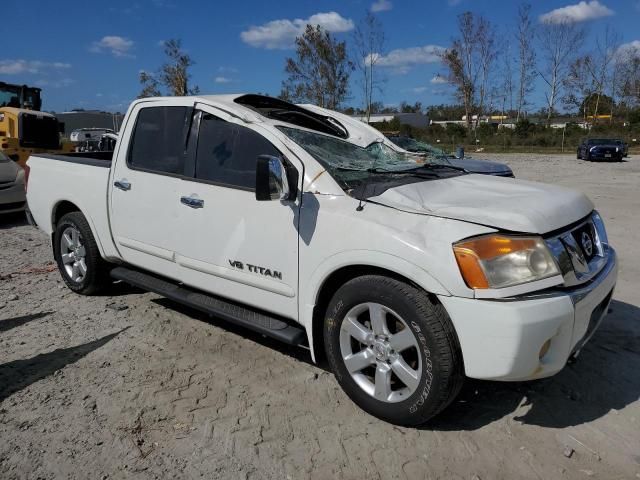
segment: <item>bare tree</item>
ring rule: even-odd
[[[466,117],[467,129],[471,124],[472,112],[477,110],[478,118],[483,113],[486,100],[491,90],[490,86],[491,74],[497,55],[495,29],[492,24],[482,17],[471,12],[465,12],[458,16],[458,37],[453,39],[451,46],[440,54],[443,63],[447,71],[446,78],[455,88],[455,97],[464,105]]]
[[[567,75],[562,82],[566,94],[562,97],[562,101],[566,107],[579,109],[582,116],[583,121],[587,122],[587,108],[588,102],[583,101],[595,90],[589,70],[593,67],[589,66],[593,60],[590,55],[584,55],[571,62],[567,71]]]
[[[592,117],[593,123],[597,123],[599,114],[601,110],[601,100],[608,93],[611,101],[607,100],[605,107],[609,106],[610,122],[612,121],[613,115],[614,100],[616,92],[615,84],[617,75],[618,64],[620,36],[609,27],[607,27],[602,37],[597,38],[595,50],[577,58],[570,64],[567,75],[563,82],[566,93],[563,99],[565,104],[581,107],[584,121],[588,121],[588,117]]]
[[[564,20],[556,23],[544,23],[538,30],[538,37],[542,59],[542,65],[538,72],[540,76],[547,86],[547,91],[545,92],[547,107],[547,125],[549,125],[551,117],[561,96],[563,84],[567,76],[568,68],[584,38],[585,34],[584,30],[575,23]]]
[[[494,99],[500,102],[501,115],[504,117],[506,113],[514,111],[514,83],[513,58],[510,47],[508,42],[506,41],[505,50],[501,56],[502,66],[500,74],[502,79],[501,82],[493,87],[491,93],[491,100],[488,109],[489,113],[493,111]]]
[[[601,97],[608,91],[612,94],[612,100],[615,92],[613,86],[615,75],[616,60],[620,43],[620,35],[615,31],[611,27],[607,26],[602,37],[597,38],[596,43],[596,49],[593,55],[593,61],[586,66],[591,67],[589,71],[594,83],[595,87],[596,100],[593,114],[594,122],[597,122]],[[610,123],[613,117],[611,112]],[[613,100],[611,104],[613,109]]]
[[[289,75],[283,83],[281,96],[296,101],[309,101],[317,105],[331,109],[337,109],[347,96],[350,75],[354,68],[353,64],[347,57],[346,43],[337,41],[331,34],[318,25],[307,25],[304,34],[296,39],[296,58],[286,58],[285,72]]]
[[[361,81],[365,113],[368,123],[372,112],[371,107],[373,100],[373,95],[376,90],[381,94],[384,81],[379,74],[377,67],[378,60],[384,53],[385,36],[381,22],[368,10],[365,16],[358,25],[353,34],[353,40],[355,48],[355,63],[361,74]]]
[[[595,89],[593,79],[590,74],[592,67],[593,58],[589,55],[583,55],[570,63],[566,77],[563,80],[563,85],[566,93],[563,97],[563,103],[568,107],[573,107],[580,110],[584,121],[586,122],[588,114],[587,107],[590,103],[585,101],[592,93]]]
[[[168,61],[164,63],[156,74],[152,74],[142,70],[138,76],[143,88],[138,98],[161,95],[160,87],[163,86],[167,89],[167,95],[176,96],[185,96],[199,93],[199,87],[188,88],[190,76],[188,69],[195,64],[191,57],[181,49],[181,41],[178,39],[172,39],[164,42],[164,51]]]
[[[159,82],[154,75],[143,70],[139,72],[139,80],[143,88],[137,98],[144,98],[148,97],[161,96],[160,86]]]
[[[640,49],[631,47],[618,52],[616,59],[614,70],[617,72],[615,85],[616,89],[616,95],[620,97],[622,101],[628,109],[640,105]]]
[[[476,27],[476,37],[479,68],[480,73],[479,75],[478,100],[478,119],[476,122],[476,127],[480,116],[484,113],[485,104],[487,97],[491,91],[491,74],[497,57],[496,38],[496,34],[495,27],[487,20],[481,16],[477,16],[475,21]]]
[[[516,123],[520,120],[528,105],[527,97],[534,90],[534,80],[536,75],[535,68],[535,52],[533,47],[533,43],[535,36],[535,29],[531,17],[531,4],[521,4],[518,10],[517,21],[517,34],[516,34],[518,49],[518,79],[517,77]]]

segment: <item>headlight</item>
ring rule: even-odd
[[[500,288],[516,285],[546,278],[560,274],[560,270],[541,237],[524,237],[493,234],[459,242],[453,245],[455,256],[462,275],[467,285],[471,288],[477,289]]]
[[[23,168],[19,168],[16,176],[15,183],[20,184],[24,183],[24,180],[25,172]]]
[[[604,223],[600,215],[597,211],[593,211],[592,218],[599,241],[604,245],[608,245],[609,244],[607,235]]]

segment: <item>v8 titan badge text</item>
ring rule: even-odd
[[[229,260],[229,264],[233,267],[240,270],[244,270],[245,265],[249,272],[256,273],[266,276],[282,280],[282,273],[278,271],[273,270],[263,267],[250,264],[245,264],[239,261],[233,260]]]

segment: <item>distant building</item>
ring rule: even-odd
[[[391,113],[387,114],[372,114],[369,120],[369,124],[374,124],[384,122],[390,122],[397,119],[401,124],[419,128],[423,128],[429,125],[428,117],[422,113]],[[355,115],[351,117],[366,123],[367,123],[367,119],[366,115]]]
[[[55,114],[59,121],[64,123],[64,136],[68,138],[72,131],[82,128],[106,128],[111,129],[117,132],[120,128],[123,120],[123,115],[119,113],[113,114],[114,113],[88,110],[73,110],[75,111],[57,113]]]

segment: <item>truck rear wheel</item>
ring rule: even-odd
[[[432,300],[426,292],[397,280],[383,276],[369,275],[350,280],[336,292],[329,304],[324,322],[324,338],[327,357],[336,378],[348,396],[365,411],[385,421],[404,426],[416,426],[424,423],[444,409],[458,394],[464,378],[462,358],[456,334],[444,308]]]
[[[72,212],[63,216],[56,226],[53,241],[54,256],[63,279],[68,288],[79,294],[90,295],[97,293],[109,284],[108,263],[103,260],[86,218],[79,212]]]

